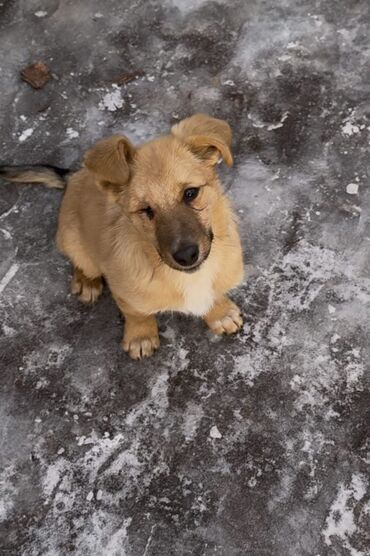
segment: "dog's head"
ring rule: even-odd
[[[222,193],[215,170],[215,165],[223,159],[228,166],[232,165],[231,144],[231,130],[226,122],[202,114],[198,114],[182,121],[173,127],[169,135],[161,137],[136,148],[123,136],[116,136],[100,141],[85,155],[85,166],[95,174],[97,183],[122,209],[135,227],[156,249],[163,261],[172,268],[182,271],[194,271],[208,257],[213,239],[212,218],[214,204]]]

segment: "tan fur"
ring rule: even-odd
[[[123,348],[135,359],[151,355],[159,345],[159,336],[154,314],[164,311],[179,311],[201,316],[215,333],[234,333],[242,326],[239,309],[226,297],[226,293],[241,281],[243,273],[242,251],[235,218],[214,169],[221,156],[227,164],[232,164],[231,145],[231,130],[227,123],[198,113],[173,127],[169,134],[135,148],[125,136],[116,136],[100,141],[86,154],[83,168],[70,177],[60,209],[57,242],[59,248],[72,262],[75,268],[71,289],[85,302],[94,302],[101,293],[103,276],[117,304],[125,317]],[[173,251],[185,239],[198,244],[200,265],[192,272],[183,272],[173,259]],[[189,204],[184,201],[184,191],[192,187],[200,187],[198,197]],[[153,217],[148,212],[148,206],[153,212]]]
[[[45,167],[29,167],[26,166],[22,167],[0,167],[0,176],[8,180],[9,181],[27,183],[40,183],[52,188],[63,189],[65,186],[65,180],[53,170]]]

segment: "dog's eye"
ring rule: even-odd
[[[149,206],[147,206],[139,211],[140,213],[145,214],[148,218],[148,219],[152,220],[154,217],[154,210]]]
[[[193,188],[187,188],[184,192],[183,197],[184,201],[188,203],[192,201],[197,197],[199,192],[199,188],[191,187]]]

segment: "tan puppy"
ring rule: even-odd
[[[201,316],[215,334],[234,333],[243,325],[239,309],[225,294],[241,281],[243,273],[242,252],[235,217],[225,196],[215,170],[215,165],[222,158],[228,166],[232,164],[230,126],[225,122],[200,113],[184,120],[173,127],[169,134],[135,148],[125,136],[114,136],[99,142],[85,154],[84,167],[70,177],[60,210],[57,237],[58,248],[70,259],[74,267],[71,290],[84,302],[95,302],[102,290],[102,277],[106,279],[113,296],[126,320],[122,346],[134,360],[149,356],[160,344],[155,314],[162,311],[177,311]],[[21,181],[23,172],[10,172],[6,170],[1,173],[10,179]],[[49,181],[39,173],[32,178],[28,171],[27,181]],[[58,187],[58,177],[53,185]]]

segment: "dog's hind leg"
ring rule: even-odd
[[[85,303],[94,303],[98,299],[102,292],[103,288],[102,277],[100,276],[93,278],[88,278],[80,268],[74,266],[74,271],[71,283],[71,292],[79,297],[80,300]]]
[[[56,237],[58,249],[69,258],[73,265],[73,274],[71,282],[71,292],[79,297],[80,300],[85,303],[94,303],[102,293],[103,285],[101,272],[90,256],[83,245],[77,232],[76,232],[72,226],[69,228],[59,229]]]

